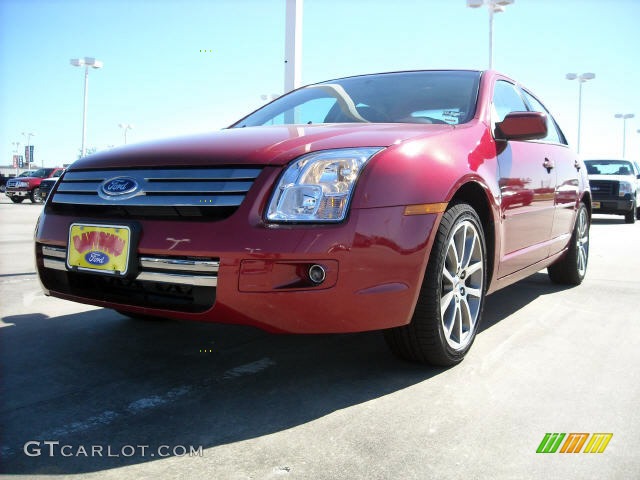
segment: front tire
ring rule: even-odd
[[[42,203],[42,200],[40,196],[40,190],[39,188],[35,188],[30,192],[29,196],[31,203]]]
[[[585,277],[588,262],[589,248],[589,231],[590,225],[588,212],[585,205],[581,202],[577,215],[576,222],[567,252],[563,258],[548,267],[548,273],[552,282],[559,284],[580,285]]]
[[[637,208],[636,201],[635,198],[632,207],[632,208],[625,216],[625,223],[630,224],[631,224],[635,223],[637,215]]]
[[[462,203],[454,205],[444,213],[438,229],[413,317],[408,325],[385,330],[385,339],[393,353],[406,360],[440,366],[451,366],[461,362],[474,341],[481,318],[486,289],[486,252],[484,232],[477,213],[467,204]]]

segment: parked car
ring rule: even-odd
[[[38,272],[46,294],[113,309],[128,314],[253,325],[272,332],[317,333],[383,330],[391,350],[406,360],[449,366],[461,361],[476,337],[486,295],[546,268],[554,283],[581,284],[588,263],[591,199],[585,167],[570,148],[552,116],[532,92],[499,72],[453,71],[400,72],[349,77],[307,86],[278,98],[220,132],[123,147],[85,157],[70,166],[47,201],[36,230],[35,244]]]
[[[38,194],[41,202],[45,201],[60,177],[59,176],[53,177],[42,180],[38,188]]]
[[[0,192],[5,192],[6,188],[6,184],[9,178],[3,174],[0,174]]]
[[[14,203],[21,203],[25,198],[29,198],[32,203],[37,203],[41,202],[41,197],[38,190],[43,179],[60,176],[65,169],[59,168],[42,168],[37,170],[30,172],[24,177],[24,173],[18,177],[8,180],[6,186],[5,195],[9,197]]]
[[[635,162],[619,159],[603,159],[601,160],[586,160],[588,176],[593,198],[593,213],[624,215],[626,223],[635,223],[636,219],[640,219],[640,169]]]

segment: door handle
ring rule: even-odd
[[[546,168],[548,173],[552,172],[551,171],[554,167],[553,163],[547,158],[545,158],[545,160],[542,165],[545,169]]]

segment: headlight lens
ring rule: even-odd
[[[288,166],[281,178],[269,204],[267,219],[276,222],[338,222],[345,218],[353,190],[358,177],[367,161],[383,148],[348,148],[315,152],[301,157]]]
[[[631,183],[622,181],[620,182],[619,183],[619,196],[623,196],[627,194],[631,194],[632,192],[632,187]]]
[[[19,181],[16,185],[19,188],[28,188],[29,184],[26,182]]]

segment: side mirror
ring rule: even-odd
[[[506,116],[502,122],[496,123],[496,131],[495,133],[496,139],[505,140],[521,140],[519,141],[540,139],[547,136],[547,118],[546,114],[539,112],[511,112]]]

